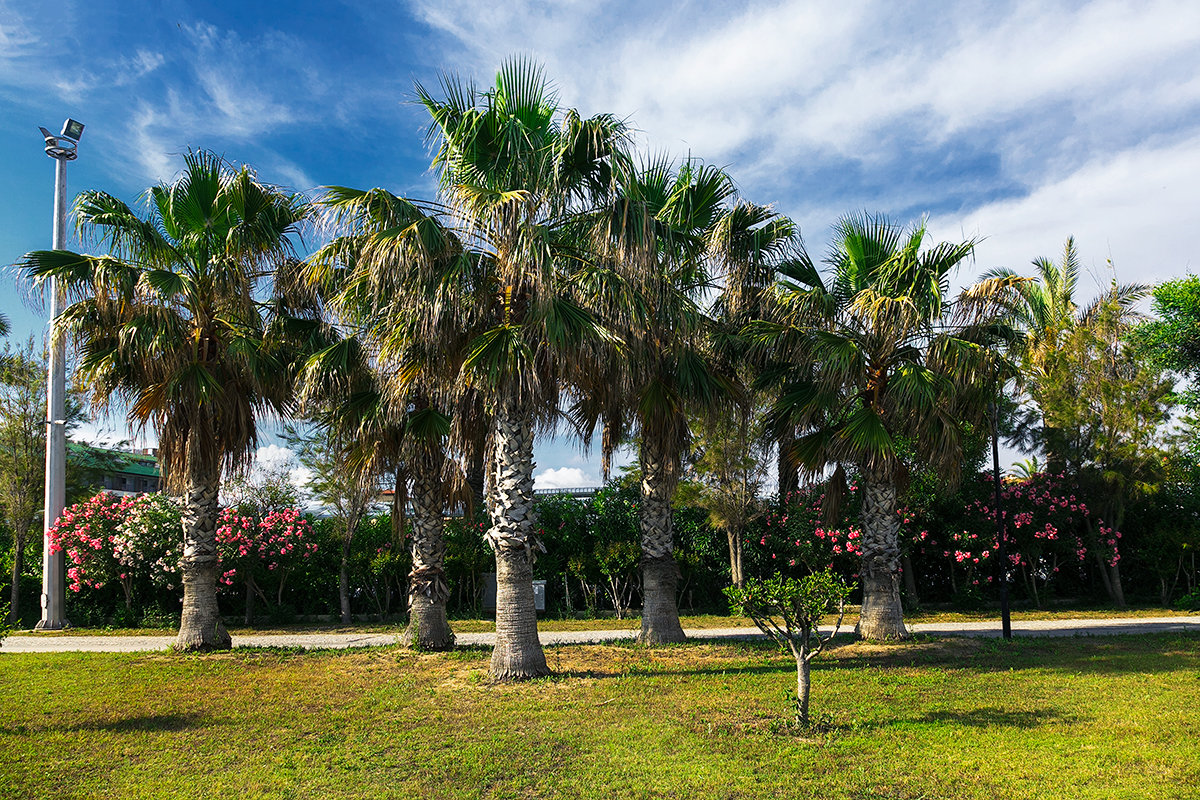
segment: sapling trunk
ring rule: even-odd
[[[793,651],[796,660],[797,672],[797,720],[801,725],[808,726],[809,722],[810,670],[810,664],[805,647]]]
[[[351,613],[349,593],[349,582],[348,567],[350,543],[346,538],[343,542],[339,573],[339,588],[340,620],[343,625],[351,624]]]

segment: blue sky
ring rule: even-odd
[[[1110,260],[1120,280],[1151,282],[1185,274],[1200,260],[1195,231],[1200,200],[1200,4],[1193,2],[1005,3],[832,2],[662,3],[568,0],[557,2],[144,2],[104,0],[46,3],[0,1],[0,265],[50,243],[53,163],[41,153],[37,125],[56,129],[68,115],[87,123],[78,160],[69,166],[69,193],[96,187],[133,201],[146,186],[173,176],[187,147],[204,147],[255,166],[263,179],[308,191],[323,185],[382,186],[399,193],[432,195],[422,111],[411,103],[413,79],[435,86],[439,71],[455,71],[486,83],[504,56],[525,52],[544,62],[566,106],[629,117],[647,150],[700,157],[730,169],[747,199],[771,204],[798,220],[811,250],[821,253],[828,227],[839,214],[867,208],[907,221],[927,213],[937,238],[984,237],[964,282],[976,271],[999,264],[1022,269],[1036,256],[1055,256],[1071,234],[1098,282],[1108,282]],[[596,462],[559,441],[538,448],[540,485],[593,482]],[[40,318],[22,305],[13,279],[6,275],[0,303],[21,335],[42,330]]]

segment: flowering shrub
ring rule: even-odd
[[[178,583],[183,551],[181,509],[178,500],[162,493],[139,495],[125,509],[126,515],[113,538],[113,550],[126,586],[133,577],[145,578],[158,587],[173,590]]]
[[[113,579],[127,580],[128,573],[122,569],[114,541],[118,535],[120,526],[136,499],[101,492],[89,499],[66,508],[48,533],[50,552],[64,552],[67,560],[67,576],[71,591],[80,592],[84,587],[98,589]]]
[[[856,485],[852,483],[837,524],[828,526],[822,522],[822,507],[825,500],[825,487],[821,485],[810,486],[790,493],[768,511],[756,542],[764,571],[796,575],[803,575],[832,570],[841,575],[857,578],[861,554],[861,529],[851,522],[861,504]]]
[[[240,514],[235,508],[226,508],[221,511],[216,532],[219,558],[222,569],[219,581],[230,587],[238,578],[246,585],[248,592],[255,592],[266,600],[261,588],[262,582],[272,575],[277,581],[276,605],[281,602],[287,575],[300,563],[317,551],[317,545],[313,538],[312,526],[296,508],[287,508],[269,512],[260,520]]]
[[[121,583],[127,610],[132,610],[134,587],[143,581],[161,589],[174,590],[179,584],[183,551],[181,511],[178,501],[160,492],[125,498],[103,492],[66,509],[49,532],[51,552],[64,552],[68,561],[67,576],[71,590],[100,589],[113,580]],[[255,576],[278,575],[278,592],[281,596],[287,572],[316,551],[311,526],[298,510],[291,508],[269,513],[260,520],[242,516],[232,509],[222,510],[217,531],[218,553],[223,570],[220,582],[230,586],[238,575],[253,587]]]
[[[1018,575],[1029,596],[1039,605],[1048,586],[1065,567],[1081,565],[1094,547],[1107,565],[1114,565],[1120,560],[1119,543],[1121,534],[1096,516],[1062,474],[1054,475],[1042,472],[1023,480],[1002,479],[1000,496],[1006,532],[1008,572]],[[992,479],[990,475],[980,475],[982,493],[966,504],[961,522],[962,528],[945,534],[943,541],[929,544],[940,548],[941,554],[949,563],[951,580],[957,593],[961,587],[981,587],[994,582],[998,544]]]

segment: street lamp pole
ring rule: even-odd
[[[35,629],[56,630],[69,626],[65,613],[65,556],[64,552],[51,553],[49,531],[65,507],[65,382],[65,342],[51,331],[48,360],[46,462],[44,508],[42,616]],[[56,135],[44,128],[40,129],[45,141],[45,153],[55,160],[55,186],[53,232],[53,250],[66,249],[66,164],[77,157],[76,150],[84,125],[69,118],[64,124],[61,134]],[[54,278],[49,288],[51,298],[50,319],[52,326],[65,305],[65,295]]]
[[[997,559],[999,566],[998,570],[1003,638],[1012,639],[1008,586],[1008,563],[1005,520],[1001,507],[1001,486],[998,447],[998,405],[994,401],[989,404],[992,440],[993,470],[994,488],[993,507],[996,517],[997,539]]]

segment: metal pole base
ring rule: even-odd
[[[53,621],[42,619],[33,628],[34,631],[53,631],[65,629],[73,627],[69,620]]]

